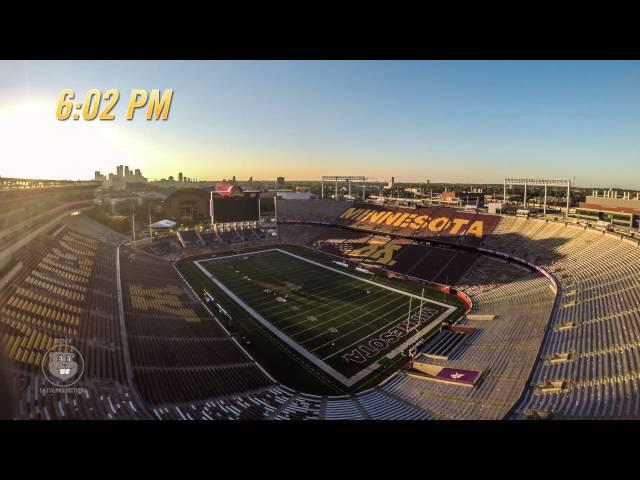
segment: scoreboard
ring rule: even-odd
[[[213,199],[213,218],[215,223],[222,223],[248,221],[258,221],[260,213],[259,198],[256,194],[255,196],[248,196],[220,198],[218,197]]]

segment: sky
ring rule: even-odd
[[[636,174],[640,159],[640,61],[605,61],[0,61],[0,177],[92,179],[94,171],[113,172],[120,163],[139,169],[152,181],[182,172],[188,177],[211,180],[232,177],[262,179],[315,180],[324,175],[363,175],[372,180],[422,182],[502,183],[504,177],[575,179],[575,185],[640,189],[640,175]],[[61,90],[71,88],[80,102],[90,88],[120,90],[114,121],[56,120],[55,111]],[[174,89],[169,118],[165,121],[146,121],[143,109],[130,122],[125,118],[131,89]]]

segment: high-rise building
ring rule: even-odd
[[[182,183],[184,178],[183,179],[183,174],[181,171],[178,176],[178,179],[179,183]]]
[[[140,169],[136,168],[135,170],[123,165],[118,165],[116,168],[116,174],[111,173],[107,175],[103,175],[98,171],[95,172],[95,178],[100,181],[107,182],[106,185],[117,190],[125,190],[128,184],[141,183],[145,183],[149,180],[144,177]]]
[[[284,186],[285,182],[285,178],[281,176],[279,177],[277,177],[277,186],[279,187]]]

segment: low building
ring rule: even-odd
[[[193,188],[183,188],[177,190],[167,197],[164,204],[169,217],[176,219],[202,220],[210,217],[209,206],[211,196],[209,191],[203,189]]]
[[[488,213],[493,214],[500,213],[504,213],[506,205],[505,203],[501,202],[490,202],[487,204],[488,208]]]
[[[480,208],[485,206],[485,198],[484,193],[476,191],[469,192],[461,192],[457,194],[457,198],[461,201],[461,205],[475,205]]]
[[[606,221],[611,223],[616,226],[632,228],[638,228],[640,217],[640,194],[633,195],[628,192],[618,192],[610,190],[602,193],[595,190],[592,195],[586,197],[586,201],[580,203],[575,212],[576,217],[594,221]]]
[[[479,208],[484,207],[485,198],[483,192],[461,192],[445,191],[440,194],[440,205],[457,206],[474,205]]]
[[[303,192],[281,191],[276,191],[275,193],[278,198],[289,199],[307,200],[315,197],[316,196],[308,192]]]
[[[245,192],[238,186],[230,182],[219,182],[213,186],[205,188],[181,188],[173,192],[165,199],[164,204],[168,216],[172,219],[178,220],[195,221],[209,220],[212,216],[215,223],[239,221],[257,221],[260,213],[260,193],[256,191]],[[213,192],[213,212],[210,206]]]

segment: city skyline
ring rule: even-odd
[[[111,171],[115,165],[137,165],[151,181],[182,172],[192,178],[211,180],[231,177],[266,179],[318,180],[321,175],[362,175],[384,182],[394,176],[398,182],[466,183],[500,183],[505,176],[576,178],[577,186],[640,189],[634,174],[639,152],[640,63],[632,61],[528,62],[455,61],[451,62],[336,62],[46,61],[1,61],[0,66],[0,119],[2,171],[3,177],[93,178],[93,171]],[[122,98],[114,110],[117,119],[111,122],[57,122],[54,112],[61,89],[72,88],[80,99],[91,88],[120,90]],[[131,88],[174,88],[174,98],[167,121],[124,120],[127,100]]]

